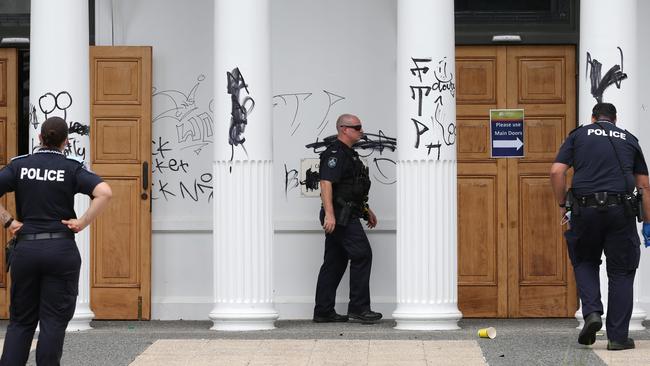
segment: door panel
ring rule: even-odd
[[[92,167],[113,189],[113,198],[108,208],[93,224],[93,244],[91,252],[91,306],[97,319],[150,319],[151,285],[151,203],[150,196],[151,168],[151,47],[91,47],[91,114]]]
[[[576,291],[559,221],[559,211],[554,202],[547,172],[563,139],[572,128],[567,121],[575,121],[575,52],[572,46],[460,46],[456,48],[457,66],[457,138],[459,215],[459,306],[465,317],[559,317],[572,316],[577,308]],[[524,159],[491,159],[489,112],[492,108],[523,108],[525,113],[524,134]],[[482,224],[491,227],[479,229]]]
[[[13,49],[4,48],[0,50],[0,170],[7,165],[11,158],[17,155],[17,114],[18,108],[17,91],[18,86],[17,51]],[[0,318],[4,319],[8,318],[9,298],[9,286],[10,280],[4,265],[5,261],[4,250],[0,250],[0,266],[2,269],[0,275]],[[0,198],[0,203],[15,216],[14,193],[9,193]],[[6,230],[0,228],[0,242],[4,246],[9,238]]]

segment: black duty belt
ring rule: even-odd
[[[579,206],[586,207],[605,207],[621,205],[623,202],[623,195],[616,193],[601,192],[577,197],[577,202]]]
[[[20,241],[44,240],[57,239],[74,239],[74,233],[70,232],[54,232],[50,233],[46,233],[24,234],[20,234],[17,236],[17,240]]]

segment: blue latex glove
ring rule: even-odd
[[[643,225],[642,230],[642,234],[644,238],[644,244],[646,248],[650,247],[650,223],[648,223],[644,222]]]

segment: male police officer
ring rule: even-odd
[[[87,227],[106,206],[112,195],[111,189],[101,178],[85,169],[81,163],[64,156],[63,151],[67,144],[68,129],[66,121],[58,117],[51,117],[43,123],[40,136],[42,147],[33,154],[14,158],[0,173],[0,197],[7,192],[15,191],[17,216],[15,220],[0,204],[0,218],[11,235],[17,235],[17,243],[10,259],[11,291],[10,322],[7,329],[0,366],[26,365],[36,325],[40,323],[40,329],[36,351],[36,364],[41,365],[59,365],[61,357],[66,327],[75,310],[81,260],[73,235]],[[78,192],[94,197],[86,213],[77,219],[74,209],[74,196]]]
[[[607,321],[608,350],[621,350],[635,348],[634,341],[628,337],[628,329],[633,307],[633,284],[640,257],[639,238],[636,229],[635,217],[639,205],[643,207],[645,223],[650,222],[650,190],[647,166],[637,139],[627,131],[616,127],[616,108],[610,103],[598,103],[592,109],[592,124],[580,127],[571,132],[561,147],[551,170],[551,182],[555,196],[563,214],[570,217],[569,229],[565,233],[569,255],[573,265],[581,302],[585,324],[577,339],[580,344],[589,345],[595,342],[596,332],[601,329],[603,309],[599,288],[599,270],[601,255],[604,249],[609,285]],[[565,175],[570,166],[574,168],[572,187],[567,194]],[[633,193],[635,185],[645,193],[638,205]]]
[[[320,214],[321,223],[326,234],[324,261],[319,272],[316,294],[313,322],[346,322],[349,318],[365,322],[374,322],[382,319],[382,314],[371,310],[370,305],[369,282],[372,258],[372,251],[367,237],[358,218],[366,218],[368,228],[375,228],[378,219],[366,203],[370,186],[368,171],[352,148],[353,144],[359,141],[363,135],[362,125],[358,117],[348,114],[342,114],[337,120],[337,140],[322,153],[320,159],[320,183],[322,206]],[[347,316],[337,314],[334,309],[337,288],[350,260],[350,299]]]

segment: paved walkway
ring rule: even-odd
[[[387,366],[476,365],[650,365],[650,330],[630,333],[637,342],[637,349],[617,352],[606,351],[606,337],[602,333],[593,347],[577,345],[577,321],[570,319],[530,319],[517,320],[471,319],[460,321],[461,330],[453,331],[418,332],[393,330],[394,322],[389,320],[371,326],[355,323],[315,324],[309,321],[278,321],[276,330],[251,332],[210,332],[211,321],[93,322],[94,330],[67,334],[62,365],[132,365],[137,366],[160,365],[241,365],[260,366],[279,365],[332,366],[383,365]],[[476,330],[490,325],[497,329],[497,337],[493,340],[477,338]],[[0,338],[4,333],[7,322],[0,320]],[[34,351],[27,365],[34,365]]]

